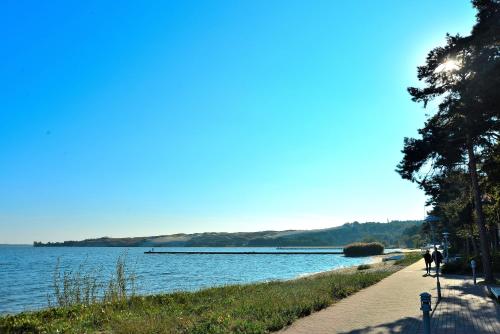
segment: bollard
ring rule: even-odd
[[[471,260],[471,266],[472,270],[473,278],[474,285],[476,285],[476,262],[475,260]]]
[[[431,301],[431,296],[428,292],[424,292],[420,294],[421,306],[420,310],[422,310],[423,314],[423,333],[426,334],[430,334],[430,321]]]

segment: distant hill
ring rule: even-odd
[[[296,230],[226,233],[214,232],[187,234],[177,234],[157,236],[124,238],[114,238],[106,237],[76,241],[53,242],[46,243],[34,242],[35,247],[73,246],[84,247],[103,247],[107,246],[118,247],[257,247],[266,246],[270,247],[289,246],[342,246],[353,242],[364,241],[379,241],[388,246],[414,247],[418,241],[418,234],[422,221],[393,221],[388,223],[379,223],[373,222],[361,223],[355,222],[332,228],[312,230]]]
[[[0,244],[0,247],[23,247],[30,246],[29,244]]]

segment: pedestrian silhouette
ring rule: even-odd
[[[423,255],[426,267],[426,274],[429,275],[430,275],[431,267],[433,260],[432,256],[431,255],[429,250],[427,249],[424,255]]]

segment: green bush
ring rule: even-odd
[[[370,243],[355,243],[347,245],[343,250],[344,255],[350,257],[356,257],[367,256],[378,255],[383,254],[384,250],[383,244],[376,242]]]
[[[478,257],[463,257],[453,261],[443,264],[442,269],[442,273],[447,274],[462,274],[471,275],[472,271],[470,263],[473,258],[476,262],[476,273],[481,274],[483,270],[482,259],[479,255]],[[500,273],[500,252],[492,253],[492,270],[496,273]]]
[[[457,259],[459,260],[451,261],[442,265],[442,270],[441,270],[443,274],[470,274],[471,272],[470,265],[467,265],[467,261],[465,261],[462,259]]]
[[[363,265],[359,265],[357,268],[357,270],[364,270],[372,268],[370,267],[372,266],[365,264],[361,264]]]

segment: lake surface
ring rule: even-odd
[[[87,270],[95,270],[104,279],[109,278],[115,268],[116,261],[120,255],[126,254],[126,266],[136,274],[137,294],[147,294],[185,290],[192,291],[207,287],[296,278],[300,276],[350,266],[374,262],[372,257],[354,258],[347,258],[341,255],[322,254],[316,255],[301,254],[297,255],[243,255],[238,254],[222,255],[147,254],[143,253],[152,248],[86,247],[45,247],[35,248],[30,246],[0,247],[0,314],[13,313],[42,308],[48,306],[48,296],[53,295],[53,276],[59,258],[61,270],[77,270],[81,265]],[[154,251],[220,251],[243,252],[280,252],[275,248],[207,248],[203,247],[191,248],[186,247],[178,248],[155,248]],[[335,249],[322,249],[326,253]],[[310,249],[316,253],[321,249]],[[304,248],[296,250],[304,253]],[[285,249],[288,253],[294,249]]]

